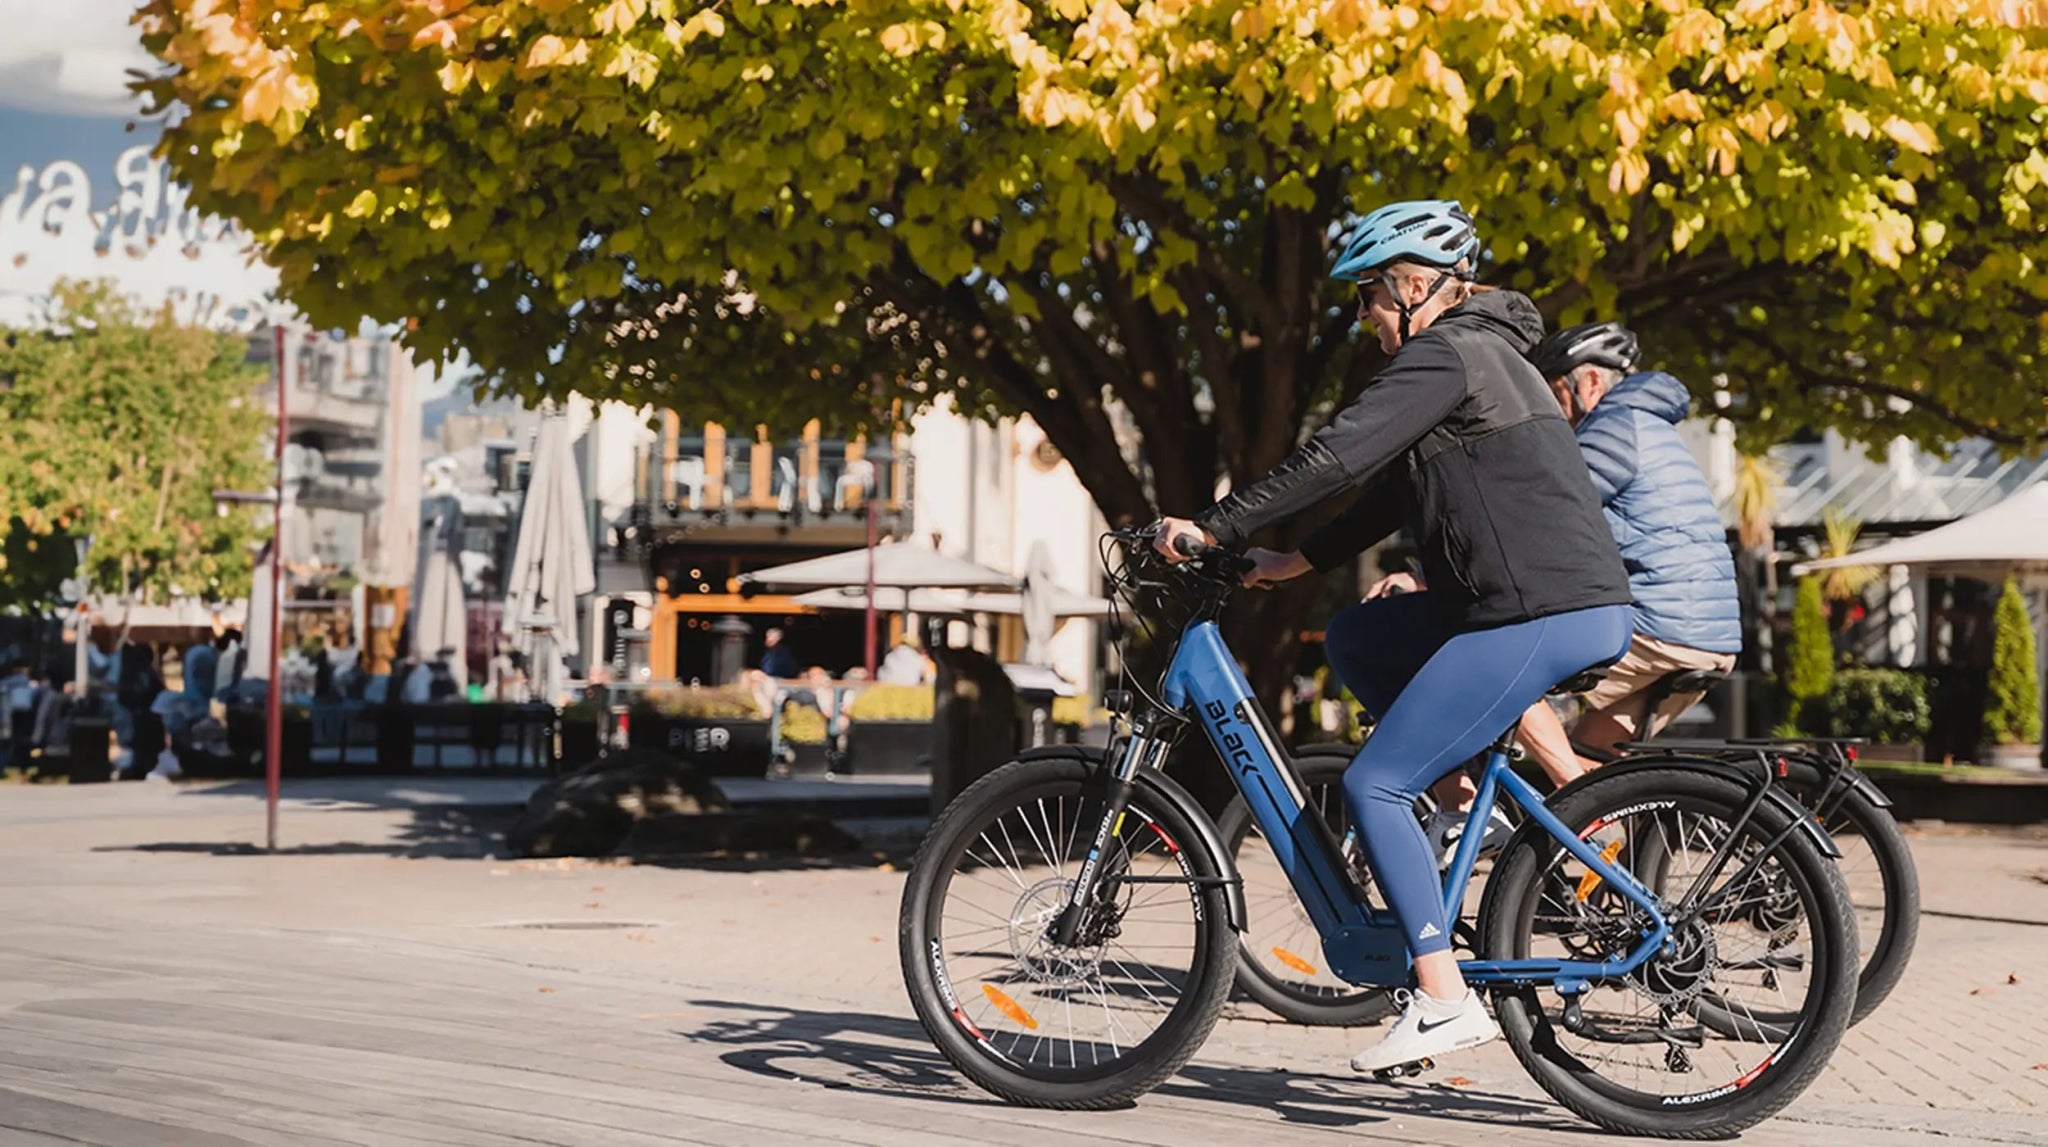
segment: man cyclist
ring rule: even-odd
[[[1423,789],[1477,753],[1559,680],[1624,653],[1630,632],[1627,577],[1567,424],[1525,354],[1542,337],[1542,319],[1526,296],[1473,284],[1481,244],[1470,216],[1454,201],[1395,202],[1363,218],[1331,272],[1357,284],[1360,311],[1391,358],[1369,386],[1309,441],[1265,475],[1190,520],[1163,518],[1157,546],[1172,561],[1180,537],[1227,545],[1348,491],[1364,488],[1352,507],[1289,554],[1253,549],[1248,584],[1266,584],[1337,566],[1405,523],[1419,541],[1422,563],[1438,591],[1366,601],[1343,610],[1327,627],[1327,647],[1334,670],[1378,721],[1374,733],[1344,775],[1344,789],[1376,881],[1406,936],[1418,988],[1386,1038],[1351,1061],[1354,1069],[1370,1073],[1484,1043],[1500,1034],[1479,997],[1465,984],[1453,955],[1435,858],[1411,807]]]
[[[1569,738],[1550,704],[1540,701],[1529,709],[1520,726],[1519,739],[1553,783],[1562,786],[1596,765],[1573,752],[1572,741],[1604,751],[1625,740],[1647,739],[1697,701],[1701,693],[1669,696],[1650,714],[1648,692],[1665,675],[1688,671],[1729,672],[1743,643],[1734,563],[1707,479],[1676,429],[1689,412],[1690,396],[1681,382],[1661,371],[1634,373],[1640,354],[1637,336],[1617,322],[1592,322],[1554,332],[1530,356],[1576,430],[1576,437],[1630,578],[1634,635],[1628,652],[1583,699],[1584,712]],[[1466,823],[1462,810],[1434,814],[1426,831],[1444,864]],[[1467,809],[1476,790],[1462,771],[1441,780],[1434,790],[1441,810]],[[1492,847],[1504,841],[1509,824],[1497,808],[1482,845]],[[1369,597],[1397,588],[1420,589],[1421,583],[1397,573],[1375,585]]]

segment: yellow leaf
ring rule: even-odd
[[[376,210],[378,201],[375,192],[369,189],[364,189],[355,196],[344,210],[344,214],[352,218],[364,218]]]
[[[1663,101],[1662,111],[1666,118],[1686,122],[1699,122],[1703,117],[1704,113],[1697,97],[1691,91],[1681,91],[1673,93]]]
[[[413,35],[410,46],[415,51],[431,45],[447,50],[454,48],[457,42],[457,34],[454,25],[447,19],[433,21],[421,28]]]
[[[467,61],[450,60],[437,72],[441,85],[445,91],[451,94],[460,94],[468,85],[473,75],[473,66]]]
[[[898,57],[905,57],[915,52],[917,47],[912,27],[906,23],[898,23],[885,28],[879,36],[879,43],[883,49]]]
[[[1857,109],[1844,107],[1840,112],[1841,127],[1844,132],[1852,137],[1865,139],[1869,138],[1872,130],[1868,117]]]
[[[531,43],[524,59],[525,66],[529,68],[540,68],[552,65],[566,54],[567,46],[562,38],[553,34],[544,34]]]
[[[1896,115],[1888,118],[1882,126],[1884,133],[1901,146],[1921,154],[1932,154],[1939,149],[1938,140],[1932,128],[1925,124],[1906,120]]]

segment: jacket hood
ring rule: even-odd
[[[1691,394],[1678,379],[1660,370],[1629,375],[1600,400],[1595,412],[1611,404],[1651,414],[1673,424],[1681,423],[1690,412]]]
[[[1533,302],[1522,293],[1506,290],[1493,290],[1479,293],[1443,313],[1432,326],[1448,324],[1483,328],[1509,342],[1517,352],[1526,355],[1542,338],[1545,332],[1542,317]]]

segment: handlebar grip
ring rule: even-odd
[[[1184,557],[1191,558],[1199,557],[1209,552],[1214,548],[1192,535],[1182,534],[1175,537],[1172,544],[1174,549]]]

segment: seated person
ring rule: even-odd
[[[1645,712],[1650,688],[1670,673],[1698,670],[1728,673],[1743,644],[1738,593],[1731,552],[1707,479],[1677,432],[1691,399],[1683,384],[1663,371],[1632,373],[1640,355],[1636,335],[1615,322],[1574,326],[1549,335],[1530,355],[1571,423],[1627,570],[1632,595],[1634,634],[1629,650],[1583,698],[1584,712],[1569,738],[1551,705],[1541,700],[1524,714],[1519,739],[1552,782],[1562,787],[1596,764],[1577,755],[1571,741],[1603,752],[1624,741],[1650,738],[1699,699],[1699,693],[1670,696],[1653,713]],[[1455,771],[1433,788],[1441,810],[1430,819],[1429,836],[1445,863],[1461,832],[1475,790],[1468,775]],[[1411,575],[1394,574],[1374,585],[1368,597],[1424,586]],[[1492,847],[1504,841],[1509,822],[1496,808],[1483,843]]]

